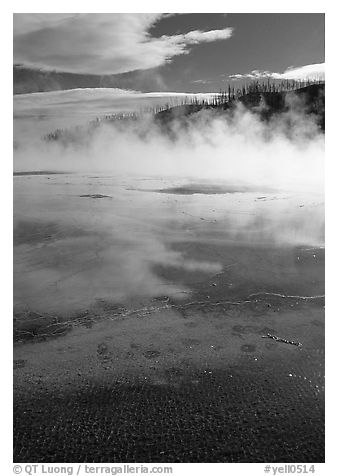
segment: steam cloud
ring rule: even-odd
[[[258,116],[239,106],[234,114],[215,115],[206,109],[185,120],[186,127],[183,127],[179,119],[172,121],[168,127],[161,128],[154,120],[152,116],[144,116],[141,120],[122,127],[113,123],[103,124],[88,138],[85,134],[66,146],[56,143],[47,143],[40,139],[32,139],[21,144],[15,152],[14,170],[47,170],[81,172],[105,172],[118,175],[167,176],[194,179],[210,179],[232,183],[244,183],[279,189],[306,190],[321,191],[323,186],[324,136],[319,129],[314,118],[305,114],[301,102],[294,96],[289,111],[279,115],[269,123],[261,121]]]
[[[224,270],[217,253],[203,255],[180,250],[191,250],[194,241],[224,246],[224,241],[261,246],[323,246],[322,187],[323,181],[324,138],[313,117],[304,114],[303,106],[297,98],[292,98],[290,111],[267,123],[260,120],[258,116],[240,107],[232,114],[218,115],[206,110],[184,119],[184,126],[179,118],[161,127],[150,114],[137,121],[102,124],[88,136],[84,127],[67,146],[57,142],[47,142],[30,133],[32,124],[23,137],[15,137],[18,142],[14,155],[16,171],[44,170],[77,172],[82,175],[26,178],[17,177],[14,196],[15,233],[18,243],[15,252],[15,305],[44,311],[63,312],[89,306],[98,298],[118,301],[137,296],[172,296],[184,298],[191,286],[179,277],[203,273],[199,281]],[[145,193],[140,190],[183,188],[192,183],[211,189],[215,186],[241,190],[241,185],[252,186],[253,194],[176,196],[157,193]],[[246,273],[256,282],[256,270],[245,264]],[[98,200],[89,199],[91,193],[100,193],[109,198]],[[227,264],[233,265],[233,253],[230,248]],[[281,267],[276,257],[276,270]],[[274,196],[276,189],[284,191]]]

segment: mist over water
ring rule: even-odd
[[[234,182],[264,185],[269,188],[322,191],[323,180],[324,137],[311,117],[305,115],[297,102],[290,112],[279,115],[277,120],[268,123],[260,121],[258,116],[239,107],[234,115],[224,114],[219,117],[206,110],[196,114],[183,129],[180,122],[175,120],[167,127],[176,134],[173,142],[166,128],[160,128],[151,115],[146,115],[138,122],[118,128],[112,123],[99,127],[88,142],[79,137],[78,143],[71,143],[67,147],[42,141],[42,135],[59,127],[62,120],[65,127],[83,122],[88,116],[77,113],[78,103],[71,112],[69,103],[63,106],[61,93],[57,107],[54,99],[49,109],[44,106],[47,119],[40,121],[35,117],[26,120],[28,106],[23,108],[18,99],[15,139],[18,145],[14,159],[14,170],[52,170],[82,172],[101,172],[113,174],[123,174],[204,178]],[[131,111],[130,94],[124,95],[119,94],[117,100],[116,110],[120,112],[123,107],[123,99],[127,110]],[[96,101],[95,111],[98,116],[100,108]],[[140,107],[135,99],[135,109],[139,111]],[[35,94],[37,102],[43,93]],[[20,101],[25,105],[25,97]]]
[[[38,117],[34,106],[30,118],[28,100],[34,103],[34,97],[19,99],[16,104],[14,171],[59,171],[65,174],[15,177],[14,194],[15,283],[14,287],[15,305],[23,308],[61,312],[86,308],[97,300],[106,299],[116,302],[165,295],[183,299],[191,290],[190,279],[207,279],[234,264],[231,253],[220,258],[216,247],[272,248],[321,247],[324,243],[323,183],[324,138],[312,117],[306,116],[296,100],[291,111],[268,123],[260,120],[257,115],[238,107],[235,114],[218,116],[208,111],[197,112],[183,127],[178,119],[166,127],[160,127],[150,114],[128,125],[101,124],[89,138],[80,133],[77,141],[65,145],[43,141],[42,135],[57,128],[78,125],[76,116],[86,118],[86,114],[71,114],[70,104],[64,105],[61,94],[54,95],[52,107],[43,107],[44,119]],[[193,249],[199,243],[212,247],[204,257]],[[104,96],[94,100],[96,113],[104,104]],[[278,273],[282,265],[274,258],[271,266],[274,273]],[[257,287],[267,286],[272,279],[269,273]],[[117,111],[123,109],[124,96],[119,94]],[[131,110],[129,93],[125,98],[126,110]],[[290,254],[288,266],[298,272]]]

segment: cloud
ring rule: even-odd
[[[325,63],[320,63],[318,64],[313,64],[297,67],[290,67],[282,73],[266,71],[254,70],[250,73],[242,74],[234,74],[229,76],[229,78],[234,79],[256,79],[269,78],[283,80],[320,80],[325,79]]]
[[[28,33],[40,30],[40,29],[57,26],[59,24],[64,20],[70,19],[75,17],[79,14],[63,13],[26,13],[24,14],[14,14],[13,28],[14,30],[14,36]]]
[[[232,35],[233,29],[229,27],[219,30],[204,31],[196,30],[184,34],[168,35],[163,35],[159,37],[152,37],[148,30],[165,15],[161,14],[84,14],[14,14],[14,61],[32,67],[77,73],[114,74],[157,67],[171,61],[173,57],[189,53],[191,46],[206,43],[229,39]]]

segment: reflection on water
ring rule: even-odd
[[[146,460],[162,461],[169,456],[175,461],[257,461],[258,455],[266,460],[324,461],[324,298],[323,204],[321,195],[273,193],[250,190],[215,195],[212,183],[200,193],[186,194],[171,193],[173,189],[186,190],[187,180],[73,175],[15,176],[14,183],[14,297],[15,307],[14,338],[18,345],[14,347],[15,391],[15,448],[19,458],[40,460],[45,447],[34,443],[40,441],[53,450],[47,455],[53,461],[89,460],[87,448],[92,448],[92,433],[88,433],[88,420],[99,430],[95,460],[103,460],[103,455],[112,455],[109,439],[115,430],[117,437],[113,457],[118,461],[129,459],[131,449],[134,461],[143,461],[144,444],[138,429],[149,425],[151,448],[165,448],[160,456],[154,451]],[[66,445],[55,443],[55,421],[68,430]],[[224,441],[234,451],[224,454]],[[267,339],[268,334],[278,336],[279,340]],[[289,344],[298,341],[301,347]]]
[[[183,181],[99,176],[74,175],[29,176],[15,177],[14,182],[14,306],[43,311],[56,311],[61,313],[71,309],[83,309],[99,298],[119,302],[137,297],[176,296],[190,290],[189,282],[195,275],[209,277],[221,272],[238,260],[235,255],[257,267],[252,260],[255,252],[261,266],[269,264],[270,272],[277,266],[273,250],[283,250],[283,257],[278,261],[288,260],[288,272],[293,270],[295,257],[292,249],[323,246],[323,210],[322,197],[314,194],[260,194],[254,191],[225,194],[195,194],[181,195],[151,192],[146,190],[182,186]]]

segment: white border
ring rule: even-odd
[[[338,315],[335,302],[337,282],[337,205],[338,159],[335,144],[337,124],[336,115],[338,110],[337,99],[337,40],[336,33],[338,26],[337,8],[333,2],[311,0],[300,2],[285,0],[281,2],[262,1],[256,2],[242,1],[230,2],[227,6],[224,1],[209,1],[205,4],[201,2],[183,2],[174,0],[166,4],[153,1],[113,3],[109,1],[81,2],[59,0],[55,3],[39,1],[14,1],[1,8],[1,53],[2,65],[0,78],[2,95],[2,139],[1,170],[2,186],[1,215],[2,219],[1,248],[1,301],[3,338],[1,347],[2,353],[2,412],[1,439],[3,454],[0,464],[1,474],[12,474],[12,333],[12,195],[12,68],[12,12],[19,12],[117,12],[142,12],[158,12],[160,5],[162,11],[168,12],[205,13],[222,12],[226,9],[228,13],[326,13],[326,77],[327,87],[326,100],[327,104],[326,135],[326,268],[326,292],[327,296],[326,317],[326,360],[327,364],[326,399],[326,464],[316,464],[316,475],[326,475],[331,476],[336,473],[336,442],[337,414],[336,407],[337,391],[335,366],[337,341],[337,325]],[[213,474],[232,475],[247,473],[251,475],[264,475],[264,464],[254,463],[238,464],[194,464],[174,465],[174,475],[185,474],[205,474],[211,471]]]

